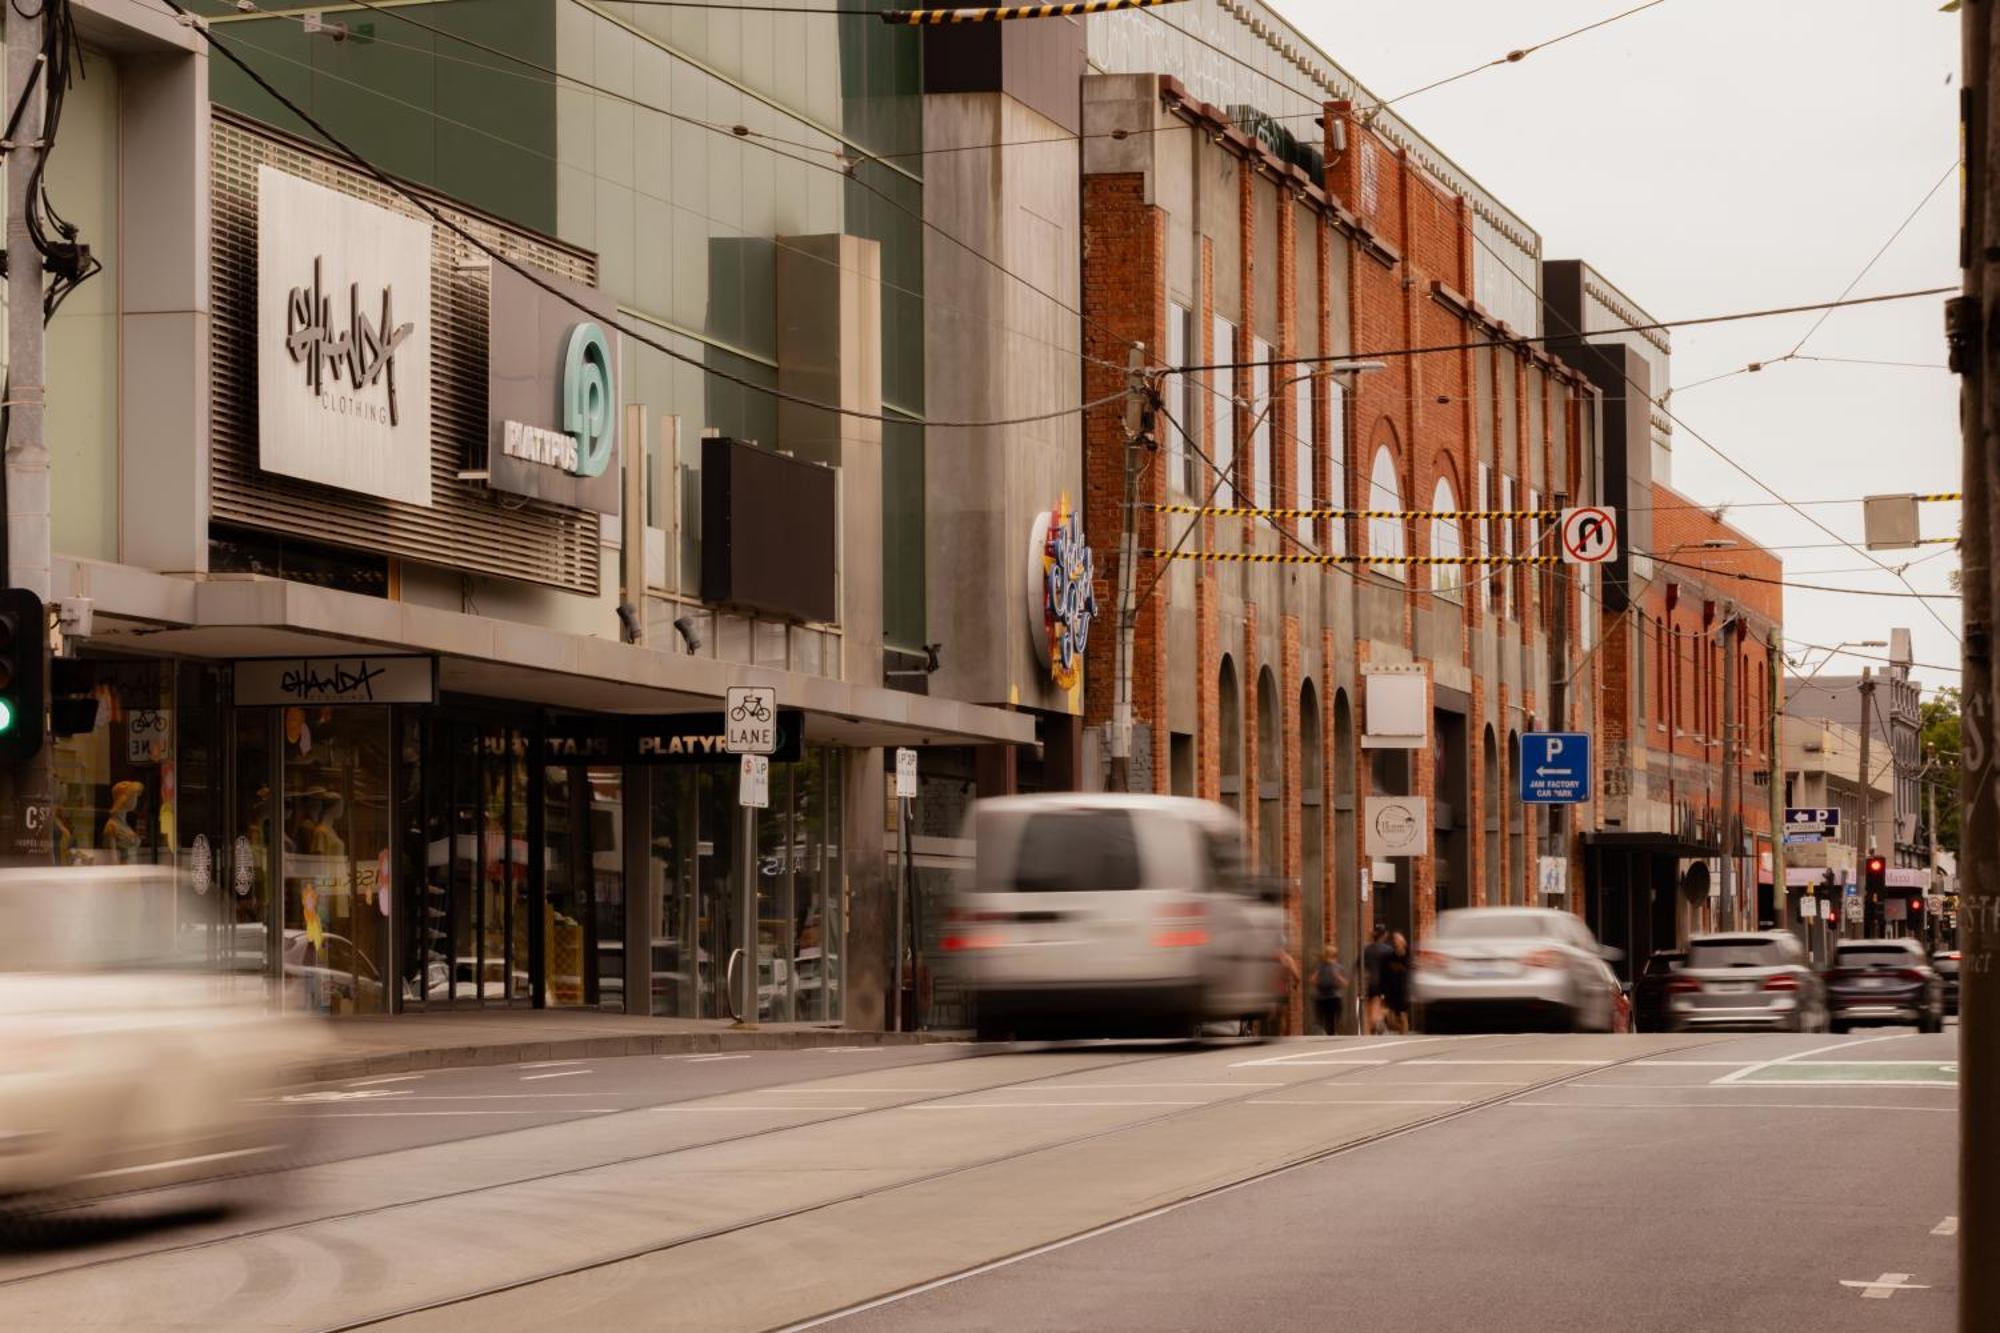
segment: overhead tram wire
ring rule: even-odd
[[[334,134],[267,79],[202,23],[192,25],[212,50],[220,54],[265,93],[368,176],[409,203],[436,224],[539,289],[641,344],[703,373],[769,397],[837,415],[887,424],[914,424],[943,429],[983,429],[1026,424],[1072,416],[1125,399],[1123,391],[1075,406],[1012,418],[977,421],[950,421],[866,411],[827,403],[771,387],[718,368],[588,308],[550,279],[483,241],[411,187],[386,172]],[[194,17],[179,0],[161,0],[178,13]]]
[[[1666,0],[1647,0],[1647,2],[1525,47],[1513,49],[1503,55],[1377,103],[1364,115],[1370,124],[1377,113],[1395,104],[1473,76],[1488,69],[1519,62],[1534,53],[1656,7]]]
[[[1924,602],[1957,600],[1963,595],[1958,592],[1925,593],[1910,587],[1907,591],[1863,589],[1806,583],[1783,578],[1774,578],[1741,571],[1720,570],[1710,566],[1673,560],[1642,552],[1636,552],[1670,567],[1699,571],[1706,577],[1719,581],[1738,581],[1810,591],[1835,593],[1843,595],[1916,599]],[[1882,572],[1894,572],[1884,566]]]

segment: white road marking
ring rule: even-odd
[[[544,1116],[565,1113],[557,1108],[511,1110],[469,1108],[460,1110],[338,1111],[304,1115],[304,1119],[347,1118],[383,1118],[473,1116]],[[615,1114],[619,1108],[567,1108],[575,1114]]]
[[[1705,1090],[1809,1092],[1821,1088],[1852,1087],[1920,1087],[1956,1094],[1958,1085],[1932,1080],[1834,1080],[1830,1079],[1761,1081],[1748,1083],[1694,1082],[1638,1082],[1606,1078],[1590,1081],[1571,1082],[1566,1087],[1580,1089],[1617,1089],[1629,1091],[1678,1090],[1701,1089]]]
[[[1832,1051],[1883,1041],[1899,1039],[1913,1034],[1897,1034],[1864,1038],[1813,1048],[1749,1065],[1731,1074],[1721,1076],[1716,1083],[1731,1083],[1743,1081],[1749,1076],[1767,1068],[1796,1062]]]
[[[582,1064],[582,1059],[566,1059],[524,1063],[515,1066],[521,1069],[541,1069]]]
[[[1927,1284],[1915,1284],[1907,1282],[1911,1274],[1886,1272],[1874,1281],[1841,1280],[1842,1287],[1859,1288],[1863,1298],[1888,1299],[1897,1291],[1930,1289]]]
[[[348,1082],[346,1086],[350,1088],[360,1088],[393,1083],[418,1080],[425,1076],[421,1074],[406,1074],[393,1076],[376,1077]]]
[[[1596,1067],[1614,1063],[1609,1059],[1455,1059],[1421,1058],[1402,1062],[1410,1066],[1577,1066]]]
[[[1082,1109],[1166,1106],[1198,1106],[1215,1104],[1203,1099],[1177,1099],[1171,1100],[1067,1101],[977,1103],[951,1103],[917,1104],[894,1109],[922,1111],[1049,1109]]]
[[[1469,1099],[1364,1099],[1358,1098],[1336,1099],[1329,1098],[1305,1099],[1262,1098],[1249,1100],[1246,1104],[1255,1105],[1312,1106],[1456,1106],[1469,1104]]]
[[[1959,1229],[1959,1218],[1954,1215],[1948,1215],[1932,1228],[1930,1234],[1936,1236],[1955,1236]]]
[[[1751,1060],[1686,1060],[1664,1059],[1642,1059],[1628,1062],[1626,1067],[1738,1067],[1758,1063]]]
[[[1235,1088],[1284,1087],[1288,1085],[1280,1081],[1222,1081],[1214,1082],[1179,1081],[1151,1083],[1097,1083],[1072,1085],[1063,1091],[1195,1089],[1200,1088]],[[996,1092],[1011,1091],[1011,1089],[992,1089]]]
[[[859,1111],[893,1109],[858,1105],[819,1104],[790,1106],[730,1103],[732,1104],[672,1105],[642,1108],[651,1111],[674,1112],[778,1112],[792,1114],[814,1114],[826,1111]]]
[[[751,1058],[748,1053],[712,1053],[686,1057],[688,1063],[700,1063],[746,1059]]]
[[[246,1157],[273,1151],[270,1147],[260,1146],[193,1156],[159,1162],[102,1170],[84,1175],[80,1179],[91,1180],[116,1178]]]
[[[1688,1109],[1764,1110],[1775,1109],[1810,1111],[1905,1111],[1957,1114],[1956,1106],[1947,1107],[1885,1104],[1835,1103],[1726,1102],[1705,1103],[1687,1102],[1577,1102],[1512,1100],[1499,1104],[1506,1106],[1592,1111],[1599,1110],[1636,1110],[1677,1111]]]
[[[293,1104],[342,1102],[389,1098],[410,1097],[413,1090],[383,1088],[379,1089],[325,1090],[284,1095],[280,1100]]]
[[[1246,1067],[1359,1063],[1363,1064],[1386,1063],[1378,1060],[1351,1060],[1341,1053],[1380,1050],[1416,1044],[1432,1043],[1457,1039],[1442,1037],[1421,1037],[1400,1039],[1367,1044],[1338,1046],[1320,1045],[1287,1054],[1235,1062],[1229,1067]]]
[[[590,1074],[595,1071],[588,1069],[565,1069],[537,1074],[522,1075],[521,1081],[532,1081]]]

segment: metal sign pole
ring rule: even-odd
[[[899,862],[895,885],[895,900],[893,954],[893,989],[891,1003],[891,1031],[901,1033],[902,1029],[902,999],[904,983],[904,941],[909,863],[909,798],[899,797],[897,801],[898,819],[897,841]]]
[[[748,1027],[756,1027],[759,1016],[757,1005],[758,924],[757,917],[757,867],[755,863],[757,840],[757,810],[752,806],[739,806],[739,864],[741,868],[740,917],[738,946],[742,959],[742,992],[738,1010],[740,1025]]]

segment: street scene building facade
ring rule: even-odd
[[[1120,536],[1134,525],[1131,785],[1219,800],[1242,814],[1254,867],[1284,880],[1293,961],[1357,963],[1373,924],[1421,938],[1441,909],[1482,904],[1560,905],[1630,952],[1724,921],[1782,920],[1769,835],[1777,596],[1775,559],[1669,490],[1668,342],[1636,303],[1584,262],[1545,262],[1535,230],[1268,8],[1242,4],[922,34],[833,15],[610,10],[533,0],[498,39],[442,9],[310,26],[297,15],[212,7],[210,29],[255,60],[225,61],[171,17],[137,6],[79,5],[89,68],[50,171],[106,269],[52,320],[56,595],[83,607],[57,669],[59,853],[66,861],[169,861],[189,872],[189,944],[229,969],[288,977],[290,1002],[338,1014],[525,1004],[726,1018],[733,968],[755,969],[762,1018],[857,1024],[963,1021],[931,956],[974,797],[1111,782]],[[773,687],[782,725],[768,808],[744,817],[722,714],[727,686]],[[1590,781],[1561,804],[1524,801],[1523,747],[1545,732],[1588,736]],[[1562,560],[1558,513],[1595,504],[1620,520],[1618,554],[1602,566]],[[1158,402],[1126,506],[1128,369],[1135,346]],[[919,750],[917,789],[899,829],[891,750]],[[907,892],[905,1014],[891,1014],[898,892]],[[562,78],[503,71],[473,45],[492,41]],[[1739,915],[1715,905],[1726,859]]]

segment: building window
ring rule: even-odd
[[[1237,492],[1235,474],[1236,432],[1238,425],[1235,406],[1233,370],[1214,369],[1209,372],[1210,384],[1209,446],[1211,462],[1220,475],[1215,503],[1226,506],[1235,505]],[[1228,320],[1218,316],[1213,321],[1211,362],[1228,363],[1235,359],[1236,328]]]
[[[1314,424],[1311,376],[1302,376],[1293,383],[1294,399],[1293,423],[1295,491],[1294,507],[1303,510],[1312,509],[1314,502]],[[1311,517],[1301,517],[1296,527],[1301,538],[1310,541],[1313,534],[1313,521]]]
[[[1255,423],[1252,434],[1252,504],[1259,508],[1270,508],[1273,503],[1273,457],[1272,442],[1273,420],[1279,404],[1272,395],[1271,348],[1263,339],[1252,337],[1250,404]]]
[[[1430,527],[1430,554],[1442,560],[1455,560],[1465,555],[1461,521],[1458,517],[1445,518],[1437,514],[1458,509],[1450,478],[1439,476],[1432,498],[1433,515]],[[1434,592],[1452,601],[1461,601],[1464,582],[1464,565],[1440,563],[1432,566],[1431,586]]]
[[[1517,521],[1512,517],[1516,503],[1515,480],[1503,474],[1501,478],[1500,509],[1508,516],[1499,520],[1501,568],[1499,577],[1495,580],[1501,616],[1505,619],[1511,619],[1515,616],[1517,566],[1512,562],[1516,552]]]
[[[1335,508],[1344,508],[1350,504],[1346,474],[1346,454],[1347,440],[1345,404],[1346,388],[1336,377],[1328,377],[1324,382],[1329,411],[1328,451],[1329,459],[1329,484],[1328,503]],[[1348,553],[1348,521],[1344,516],[1332,519],[1332,554],[1344,556]]]
[[[1400,486],[1393,454],[1386,445],[1377,448],[1371,470],[1369,494],[1366,508],[1392,514],[1402,509]],[[1404,526],[1401,517],[1377,517],[1368,519],[1368,553],[1371,558],[1388,558],[1399,562],[1405,554]],[[1377,572],[1400,580],[1404,576],[1400,562],[1377,567]]]
[[[1190,375],[1182,374],[1173,377],[1166,399],[1169,418],[1158,433],[1166,445],[1166,481],[1169,488],[1186,489],[1187,464],[1193,448],[1186,432],[1193,426],[1193,419],[1186,411],[1189,401]],[[1166,330],[1165,362],[1169,367],[1178,367],[1187,364],[1191,312],[1178,303],[1170,302]]]

